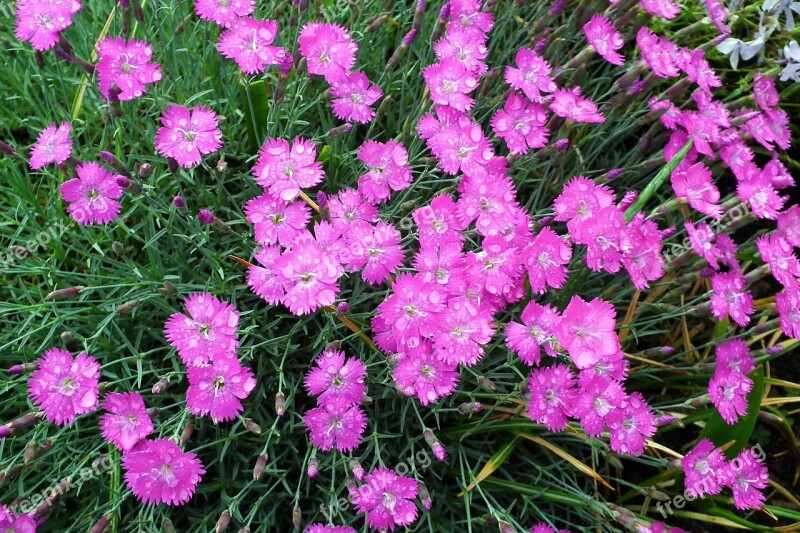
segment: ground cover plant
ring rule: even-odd
[[[795,531],[800,530],[797,343],[800,338],[800,209],[793,200],[798,90],[797,2],[606,0],[408,2],[339,0],[23,1],[1,5],[3,54],[0,121],[0,529],[14,531],[295,531],[342,533],[356,531]]]

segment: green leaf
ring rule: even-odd
[[[496,470],[501,466],[510,455],[516,447],[519,441],[519,437],[516,437],[505,444],[490,458],[479,472],[475,475],[475,479],[459,496],[459,497],[475,488],[479,484],[486,479]]]
[[[626,211],[624,215],[627,221],[632,220],[636,213],[640,211],[646,202],[650,199],[666,180],[685,157],[693,145],[693,140],[690,138],[686,143],[657,174],[646,187],[636,200]]]
[[[249,144],[251,152],[256,152],[260,146],[263,138],[263,131],[268,121],[269,101],[265,82],[261,80],[250,82],[240,79],[239,86],[240,84],[241,108],[245,117],[245,123],[247,130]]]
[[[736,423],[732,425],[727,424],[715,409],[698,438],[707,438],[717,446],[722,446],[731,441],[735,441],[733,445],[725,451],[727,457],[732,460],[746,445],[753,431],[758,415],[764,391],[764,370],[760,367],[747,376],[754,381],[753,387],[747,398],[747,414]]]

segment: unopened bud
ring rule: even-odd
[[[386,94],[376,112],[373,122],[380,121],[386,114],[388,110],[393,99],[392,94]]]
[[[459,404],[458,410],[460,414],[466,415],[477,412],[481,411],[483,405],[478,402],[470,402],[466,403]]]
[[[359,461],[353,458],[348,461],[348,466],[356,479],[360,481],[364,479],[366,473]]]
[[[366,32],[370,33],[375,31],[385,22],[388,17],[388,14],[384,13],[377,16],[373,22],[368,25]]]
[[[422,504],[425,509],[429,511],[432,506],[432,500],[430,496],[429,492],[426,486],[423,482],[418,482],[418,495]]]
[[[146,408],[146,412],[148,416],[151,420],[155,421],[158,415],[158,408],[154,407]]]
[[[484,376],[478,376],[478,382],[481,387],[492,392],[496,392],[497,389],[493,382],[488,378]]]
[[[515,533],[514,528],[510,525],[504,522],[499,522],[499,525],[498,523],[500,533]]]
[[[13,433],[12,429],[7,425],[2,425],[4,426],[0,426],[0,440],[1,440],[10,435]]]
[[[7,155],[12,156],[16,154],[16,151],[9,145],[1,141],[0,142],[0,153]]]
[[[167,298],[172,298],[177,297],[178,293],[177,288],[173,283],[167,280],[164,280],[163,287],[158,289],[158,292],[163,296]]]
[[[244,419],[244,426],[252,433],[256,435],[261,435],[262,431],[261,427],[251,419]]]
[[[649,358],[652,357],[667,356],[671,355],[675,353],[675,349],[670,346],[661,346],[663,347],[658,347],[647,349],[643,352],[644,356]]]
[[[141,300],[135,299],[124,303],[119,306],[115,311],[116,314],[123,314],[127,313],[131,311],[141,303]]]
[[[387,363],[391,366],[396,366],[400,361],[401,357],[399,353],[393,353],[387,356]]]
[[[89,533],[101,533],[105,532],[108,528],[109,523],[112,517],[112,513],[108,513],[102,517],[97,521],[91,529]]]
[[[124,254],[124,245],[118,241],[114,241],[112,244],[112,250],[118,257],[122,257]]]
[[[345,315],[348,311],[349,310],[349,306],[347,302],[340,302],[337,306],[336,311],[339,316]]]
[[[75,338],[74,333],[70,331],[65,331],[60,334],[60,338],[61,340],[64,344],[68,344],[73,342]]]
[[[168,387],[170,382],[168,377],[164,377],[159,380],[152,388],[152,395],[158,395],[164,392]]]
[[[668,414],[663,414],[665,415],[658,416],[655,421],[655,425],[658,427],[669,425],[678,420],[675,416]]]
[[[164,520],[161,525],[161,528],[164,533],[176,533],[176,531],[172,523],[169,519],[164,519]]]
[[[13,375],[23,374],[35,370],[38,366],[38,364],[34,362],[35,363],[24,363],[19,365],[15,365],[9,368],[8,372]]]
[[[282,417],[285,412],[285,395],[281,392],[277,392],[275,399],[275,410],[278,417]]]
[[[190,421],[184,428],[180,436],[179,443],[181,447],[185,446],[185,445],[191,437],[195,427],[195,421]]]
[[[296,532],[299,532],[301,527],[302,521],[302,515],[301,510],[298,504],[295,504],[292,514],[292,519],[294,528]]]
[[[229,510],[225,510],[221,515],[216,524],[215,529],[215,533],[221,533],[226,530],[231,521],[231,514]]]
[[[267,463],[268,458],[267,455],[261,454],[257,458],[253,471],[253,479],[257,481],[261,478],[265,470]]]
[[[347,123],[333,128],[329,130],[326,134],[328,138],[334,138],[350,132],[353,128],[352,124]]]
[[[644,489],[644,493],[648,496],[656,500],[662,501],[666,501],[670,499],[669,495],[659,490],[654,487],[648,487]]]
[[[307,476],[312,479],[318,476],[319,470],[319,460],[315,457],[311,457],[308,464],[307,471]]]
[[[554,144],[553,143],[553,148],[558,151],[563,151],[570,147],[570,143],[568,138],[561,138],[557,140],[556,140]]]
[[[26,446],[23,451],[23,464],[27,464],[32,461],[39,457],[51,448],[53,443],[52,440],[48,440],[37,446],[32,442],[27,445]]]
[[[430,428],[424,428],[423,435],[426,442],[431,448],[434,454],[438,461],[443,462],[447,456],[446,451],[444,447]]]
[[[136,173],[140,180],[144,180],[148,179],[152,174],[153,169],[151,164],[147,163],[142,163],[139,167]]]
[[[213,213],[209,210],[204,209],[200,209],[197,215],[197,219],[202,223],[208,225],[212,224],[216,219]]]
[[[370,396],[366,395],[362,398],[361,402],[361,406],[365,407],[369,407],[373,404],[373,400]]]
[[[221,159],[217,162],[216,166],[216,170],[219,172],[224,172],[227,170],[228,166],[227,162],[225,160]]]
[[[62,289],[58,289],[51,292],[46,296],[46,299],[51,300],[58,299],[71,298],[80,295],[81,293],[86,287],[82,286],[71,287]]]
[[[779,353],[784,350],[784,347],[780,345],[775,345],[771,346],[766,349],[766,353],[770,355],[774,355]]]
[[[121,188],[126,189],[130,187],[131,185],[131,181],[127,177],[122,175],[118,175],[116,178],[116,182]]]
[[[188,208],[186,207],[186,203],[184,199],[180,196],[175,196],[172,202],[176,209],[182,215],[188,215]]]

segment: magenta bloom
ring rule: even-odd
[[[487,66],[483,61],[488,55],[488,50],[486,46],[486,35],[467,28],[453,26],[433,45],[436,56],[440,61],[451,60],[459,62],[467,71],[480,76],[486,72]]]
[[[759,172],[745,180],[739,180],[737,187],[737,195],[741,200],[749,203],[753,213],[756,217],[772,220],[776,219],[787,198],[778,194],[768,177],[763,174],[763,172]]]
[[[283,48],[271,46],[277,34],[278,26],[277,22],[273,20],[259,20],[249,17],[243,17],[233,23],[231,27],[221,34],[217,46],[218,51],[225,57],[234,60],[244,73],[252,75],[265,71],[268,66],[281,64],[285,59],[287,53]]]
[[[753,509],[760,509],[765,501],[765,497],[761,490],[767,488],[769,475],[767,467],[763,464],[763,459],[757,456],[751,449],[740,451],[738,456],[727,464],[724,475],[728,480],[733,493],[735,507],[740,510]]]
[[[116,200],[122,196],[124,190],[117,182],[118,176],[106,170],[97,163],[91,162],[78,165],[76,169],[78,177],[64,182],[59,188],[62,198],[70,204],[67,209],[67,213],[80,225],[93,224],[106,224],[117,218],[122,205]]]
[[[745,279],[741,273],[737,272],[718,273],[712,277],[711,314],[719,320],[729,317],[740,326],[746,326],[750,321],[750,317],[755,311],[752,295],[745,287]]]
[[[680,7],[671,0],[640,0],[644,10],[653,15],[662,17],[669,20],[675,18],[681,11]]]
[[[108,442],[115,445],[123,452],[129,451],[134,445],[154,431],[154,427],[148,414],[141,394],[132,392],[124,393],[111,393],[106,394],[104,398],[103,409],[108,412],[100,417],[99,425],[103,438]]]
[[[484,175],[487,167],[494,156],[494,152],[491,145],[485,137],[481,126],[473,121],[468,115],[460,114],[455,120],[445,125],[431,137],[428,143],[432,153],[438,158],[441,169],[448,174],[455,175],[460,171],[467,175]],[[439,106],[437,110],[441,109],[445,106]]]
[[[378,221],[375,226],[360,226],[353,229],[351,233],[345,235],[346,246],[341,253],[342,259],[349,271],[355,271],[362,269],[362,277],[367,283],[375,285],[387,280],[403,263],[404,255],[400,242],[401,238],[400,232],[391,224],[383,221]]]
[[[431,240],[420,239],[420,249],[413,259],[413,264],[422,276],[423,281],[437,283],[449,295],[464,295],[466,291],[467,280],[466,263],[466,257],[462,250],[462,245],[460,240],[437,242]]]
[[[692,223],[687,221],[684,224],[692,248],[697,254],[708,262],[714,270],[719,270],[719,263],[716,261],[722,257],[722,253],[713,243],[715,235],[713,231],[706,223],[699,223],[696,228]]]
[[[249,200],[244,207],[244,212],[248,221],[252,223],[254,227],[255,240],[261,245],[272,245],[277,243],[286,247],[292,246],[297,237],[304,233],[311,216],[310,208],[303,202],[295,202],[291,203],[268,193]]]
[[[580,123],[603,123],[605,119],[604,115],[598,111],[597,105],[591,100],[582,96],[580,87],[576,87],[572,89],[559,89],[555,91],[553,98],[549,105],[550,110],[558,116]]]
[[[310,22],[301,27],[299,39],[299,49],[302,56],[306,59],[309,73],[316,75],[322,75],[330,83],[351,71],[355,63],[356,54],[358,47],[346,29],[334,23]]]
[[[510,179],[504,176],[497,177],[488,175],[483,179],[464,178],[460,184],[461,196],[457,203],[457,213],[461,224],[466,227],[474,220],[478,231],[483,236],[503,234],[516,225],[520,208],[515,199],[516,189]]]
[[[321,524],[311,524],[305,531],[305,533],[356,533],[355,529],[348,526],[333,526]]]
[[[636,39],[643,59],[654,75],[663,78],[679,77],[680,73],[677,62],[678,51],[676,46],[666,38],[657,36],[644,25],[638,32]]]
[[[71,424],[77,416],[98,409],[98,382],[100,374],[100,366],[95,359],[84,352],[74,358],[69,352],[58,348],[50,348],[37,361],[38,368],[31,373],[28,382],[29,395],[34,405],[38,406],[44,414],[46,419],[60,426]]]
[[[479,81],[476,75],[466,69],[463,64],[453,59],[449,59],[425,67],[422,72],[426,84],[429,88],[431,100],[436,104],[449,106],[459,111],[469,111],[474,103],[474,99],[468,96],[478,85]]]
[[[258,264],[248,269],[247,278],[247,284],[255,294],[261,297],[270,305],[274,305],[280,301],[285,295],[282,284],[280,282],[274,269],[276,260],[280,257],[281,253],[279,247],[262,247],[254,256]]]
[[[222,147],[222,133],[217,127],[218,119],[214,112],[203,106],[199,106],[190,110],[182,106],[172,104],[163,113],[161,119],[162,127],[156,132],[155,145],[156,151],[163,156],[174,158],[182,167],[191,168],[200,163],[202,155],[213,153]]]
[[[374,204],[379,204],[387,201],[392,191],[400,191],[408,188],[413,179],[408,161],[408,155],[404,146],[399,142],[392,140],[382,143],[376,141],[368,140],[358,149],[357,158],[369,167],[369,171],[359,178],[358,191],[363,197]]]
[[[399,344],[411,348],[417,347],[422,337],[432,337],[439,329],[445,306],[446,295],[437,287],[435,283],[423,281],[421,276],[403,273],[398,276],[392,285],[392,294],[378,306],[378,315],[386,324],[393,333],[396,340]]]
[[[377,85],[371,84],[365,73],[359,71],[335,78],[331,83],[330,94],[335,97],[332,101],[332,110],[334,115],[341,120],[367,124],[375,117],[375,113],[370,106],[379,100],[383,94],[382,90]]]
[[[357,358],[346,358],[343,351],[333,348],[327,348],[316,358],[314,367],[309,371],[304,380],[305,386],[310,394],[318,396],[317,403],[324,407],[339,405],[358,405],[366,394],[366,387],[364,383],[367,372],[365,364]]]
[[[763,73],[757,72],[754,78],[753,95],[758,106],[765,111],[776,107],[780,101],[780,97],[775,85],[775,78],[763,75]]]
[[[341,230],[348,230],[358,226],[371,225],[376,221],[379,213],[377,208],[365,200],[361,194],[356,190],[348,188],[343,188],[335,195],[325,197],[329,214],[334,227]]]
[[[99,90],[106,98],[110,98],[112,88],[116,88],[119,92],[117,98],[122,101],[130,101],[143,95],[147,90],[146,85],[157,82],[163,77],[158,63],[151,63],[153,52],[152,47],[144,41],[133,40],[127,41],[119,37],[107,37],[98,43],[97,47],[98,61],[96,67],[99,83]]]
[[[331,451],[334,447],[341,452],[349,452],[358,447],[363,439],[363,433],[366,427],[367,417],[361,408],[344,403],[331,403],[307,411],[303,417],[304,423],[308,431],[312,445],[324,451]]]
[[[568,270],[566,266],[572,258],[572,247],[569,241],[555,233],[551,228],[544,227],[528,246],[523,249],[522,258],[528,273],[532,292],[536,294],[544,294],[548,286],[558,289],[563,287],[568,275]]]
[[[48,50],[55,46],[59,39],[60,32],[72,25],[72,16],[83,8],[78,0],[54,0],[50,1],[36,0],[18,0],[16,7],[16,22],[15,35],[21,41],[30,42],[34,49],[41,52]]]
[[[429,205],[418,208],[411,215],[419,231],[419,243],[428,242],[432,243],[455,242],[461,243],[463,239],[460,233],[466,227],[458,221],[456,203],[449,194],[441,194],[434,197]]]
[[[720,193],[713,181],[711,172],[704,163],[700,162],[691,166],[684,171],[676,171],[671,174],[671,182],[676,196],[686,198],[690,206],[696,210],[706,215],[717,219],[721,218],[723,208],[717,204],[720,198]]]
[[[325,175],[321,163],[316,161],[316,146],[312,141],[297,137],[290,147],[289,142],[283,139],[269,138],[260,149],[257,162],[252,169],[256,182],[272,195],[286,201],[292,200],[298,196],[301,189],[313,187],[323,181]]]
[[[800,206],[795,204],[780,213],[777,218],[777,226],[778,230],[786,240],[796,247],[800,247]]]
[[[366,513],[366,524],[376,530],[388,530],[392,531],[398,526],[407,526],[412,524],[416,521],[418,510],[413,500],[417,497],[418,489],[418,483],[411,478],[399,476],[391,469],[380,467],[371,471],[364,479],[365,485],[349,488],[350,498],[359,514]]]
[[[621,407],[626,399],[626,395],[620,383],[606,376],[596,374],[590,371],[581,372],[576,398],[573,404],[573,416],[580,420],[581,426],[589,437],[597,437],[603,433],[605,425],[605,419],[610,412]]]
[[[800,294],[797,288],[793,288],[783,290],[775,295],[775,301],[780,320],[782,331],[788,336],[796,339],[800,339]]]
[[[449,7],[450,22],[447,27],[447,33],[454,31],[458,28],[467,28],[474,32],[488,33],[493,28],[493,13],[481,11],[483,3],[479,0],[450,0]]]
[[[561,194],[555,199],[554,204],[555,220],[560,221],[569,221],[567,225],[570,233],[576,233],[576,227],[580,222],[591,219],[599,210],[613,205],[615,197],[611,189],[604,185],[597,185],[591,180],[579,175],[572,179],[564,186]],[[572,221],[577,219],[577,223]]]
[[[35,144],[31,149],[29,165],[32,170],[38,170],[51,163],[60,164],[64,163],[71,155],[72,151],[72,142],[70,139],[71,127],[69,123],[64,122],[57,126],[52,124],[45,128],[39,135]]]
[[[595,50],[598,54],[612,64],[619,66],[623,64],[625,60],[623,56],[616,51],[620,49],[624,46],[624,40],[622,34],[616,30],[610,20],[600,14],[595,14],[590,21],[583,26],[583,30],[588,42]]]
[[[554,332],[560,320],[557,310],[549,305],[541,305],[531,300],[526,306],[521,316],[522,324],[515,322],[509,322],[505,328],[506,344],[510,350],[518,354],[523,363],[530,366],[537,366],[541,359],[540,347],[544,346],[546,352],[551,356],[555,356],[556,352],[553,348]]]
[[[583,369],[590,367],[603,357],[613,355],[620,351],[619,340],[615,331],[615,321],[616,311],[611,303],[596,298],[590,302],[586,302],[578,296],[573,296],[569,304],[562,314],[562,319],[556,328],[555,335],[577,367]]]
[[[529,48],[521,48],[516,53],[515,62],[518,68],[506,67],[505,80],[513,89],[521,90],[532,102],[542,103],[542,93],[552,93],[558,88],[550,75],[552,68],[546,60]]]
[[[731,425],[736,423],[740,416],[747,415],[747,394],[752,390],[753,381],[742,374],[728,371],[717,371],[709,382],[708,393],[711,400],[726,423]]]
[[[122,467],[125,472],[124,480],[137,499],[149,505],[164,503],[168,505],[182,505],[190,500],[205,471],[201,462],[195,454],[183,452],[176,443],[166,438],[162,438],[155,440],[144,440],[122,456],[121,461]]]
[[[649,281],[657,280],[664,275],[665,267],[662,251],[663,239],[664,234],[652,220],[645,220],[644,212],[639,212],[631,221],[625,230],[629,244],[629,249],[623,254],[622,263],[629,275],[635,288],[641,291],[649,286]]]
[[[474,366],[484,356],[484,346],[490,341],[494,331],[491,314],[484,308],[475,305],[466,298],[454,298],[449,300],[447,309],[444,313],[440,324],[441,330],[433,338],[434,355],[451,364],[461,364],[465,366]]]
[[[556,364],[548,368],[535,370],[528,382],[528,389],[531,395],[527,411],[532,420],[544,424],[551,431],[557,432],[564,429],[572,412],[573,405],[577,392],[575,388],[575,377],[566,365]]]
[[[239,313],[233,306],[216,298],[208,293],[194,293],[187,297],[184,301],[189,316],[178,313],[172,314],[165,324],[165,336],[169,343],[176,348],[184,364],[189,365],[205,364],[210,360],[218,358],[225,359],[235,358],[238,345],[237,332],[239,320]]]
[[[247,16],[253,13],[256,6],[255,0],[194,0],[194,10],[201,19],[213,22],[224,28],[228,28],[232,26],[242,18]]]
[[[655,415],[639,392],[631,393],[621,407],[613,410],[605,418],[610,431],[610,442],[612,450],[618,453],[633,455],[641,455],[644,451],[646,443],[646,438],[652,437],[655,433]]]
[[[240,400],[246,399],[257,384],[249,368],[240,366],[235,358],[212,357],[212,364],[191,366],[188,367],[187,377],[189,384],[186,395],[186,408],[193,414],[203,416],[210,415],[214,423],[222,422],[234,419],[244,410]]]
[[[764,261],[770,265],[772,275],[785,287],[793,287],[797,286],[797,278],[800,277],[800,262],[795,255],[793,245],[779,233],[774,233],[759,237],[756,242],[759,253]]]
[[[288,307],[293,314],[298,315],[308,314],[323,306],[332,305],[339,290],[338,281],[343,273],[342,267],[334,256],[323,251],[318,242],[312,238],[310,234],[302,234],[292,243],[293,249],[285,253],[276,261],[275,270],[286,291],[282,303]]]
[[[0,530],[5,531],[8,533],[35,533],[37,528],[37,522],[30,516],[26,514],[17,514],[13,511],[0,503]]]
[[[416,348],[407,350],[402,358],[395,368],[392,374],[397,388],[407,396],[416,396],[422,405],[428,405],[443,397],[449,396],[455,389],[459,380],[459,374],[456,370],[456,363],[449,364],[432,353],[432,345],[430,341],[424,340]]]
[[[681,463],[685,476],[685,485],[687,494],[694,498],[701,498],[706,495],[718,494],[722,489],[726,465],[726,461],[722,451],[714,446],[709,440],[704,438],[698,442],[692,450],[683,457]]]
[[[496,112],[492,118],[491,123],[492,129],[498,137],[504,139],[511,153],[524,154],[531,148],[541,148],[547,144],[549,131],[546,127],[548,118],[545,108],[538,104],[528,102],[516,93],[511,93],[505,103],[504,107]]]

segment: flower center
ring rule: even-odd
[[[420,374],[425,377],[429,377],[433,374],[429,365],[425,365],[421,368]]]
[[[332,385],[335,387],[341,387],[343,383],[343,381],[342,377],[337,375],[332,381]]]
[[[211,331],[210,325],[204,324],[200,326],[199,331],[200,334],[206,337],[208,337]]]
[[[94,201],[98,199],[100,197],[99,193],[96,189],[92,189],[88,191],[87,196],[90,201]]]

